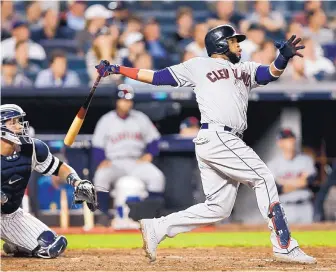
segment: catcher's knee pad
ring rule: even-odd
[[[112,195],[114,199],[114,206],[116,210],[116,216],[122,218],[128,218],[129,208],[126,202],[139,202],[146,198],[148,195],[145,185],[141,180],[135,177],[131,176],[124,176],[116,181]]]
[[[290,231],[288,225],[283,208],[279,202],[275,202],[271,204],[270,208],[270,212],[268,216],[271,220],[273,228],[277,236],[277,239],[280,247],[284,249],[288,248],[290,243],[291,237]]]
[[[50,258],[55,258],[62,254],[66,248],[67,246],[67,241],[65,237],[63,236],[59,236],[55,235],[52,231],[43,231],[37,239],[39,245],[34,251],[34,255],[37,257],[49,259]]]

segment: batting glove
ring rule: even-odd
[[[111,74],[119,74],[120,68],[120,66],[118,65],[110,65],[109,61],[105,60],[102,60],[99,65],[95,66],[95,69],[96,67],[98,73],[101,77],[105,77]]]
[[[294,57],[295,56],[303,57],[303,55],[297,51],[305,48],[305,46],[303,45],[296,46],[301,40],[301,38],[297,38],[296,40],[296,35],[292,35],[287,41],[276,41],[275,44],[276,48],[279,49],[281,55],[287,60]]]

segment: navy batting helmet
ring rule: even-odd
[[[221,55],[225,54],[229,52],[229,48],[228,44],[227,39],[232,38],[237,38],[237,41],[240,42],[244,41],[246,38],[246,36],[241,34],[236,33],[235,29],[232,26],[228,25],[220,25],[208,31],[208,32],[205,37],[205,46],[209,57],[213,54],[221,54]]]
[[[117,99],[122,99],[133,100],[134,96],[134,91],[132,86],[127,84],[121,84],[118,86],[117,95]]]

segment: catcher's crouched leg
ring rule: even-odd
[[[37,239],[39,245],[33,251],[33,256],[47,259],[51,258],[55,258],[61,255],[65,250],[67,246],[67,241],[65,237],[63,236],[59,236],[55,235],[52,231],[43,231]]]

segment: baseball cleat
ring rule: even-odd
[[[149,258],[150,262],[154,262],[156,259],[156,251],[158,244],[153,225],[151,219],[144,219],[139,221],[140,225],[141,235],[142,233],[143,244],[143,248],[146,254],[146,257]]]
[[[288,253],[285,254],[283,253],[274,252],[274,256],[276,259],[277,260],[283,262],[299,263],[306,264],[315,264],[317,263],[316,259],[310,256],[305,253],[298,247],[296,247]]]
[[[14,254],[18,252],[18,250],[17,246],[14,245],[9,243],[4,243],[3,246],[3,250],[6,254],[10,255]]]
[[[31,253],[20,251],[18,247],[15,245],[11,243],[7,243],[7,242],[3,244],[3,251],[8,255],[10,255],[14,257],[31,257]]]

